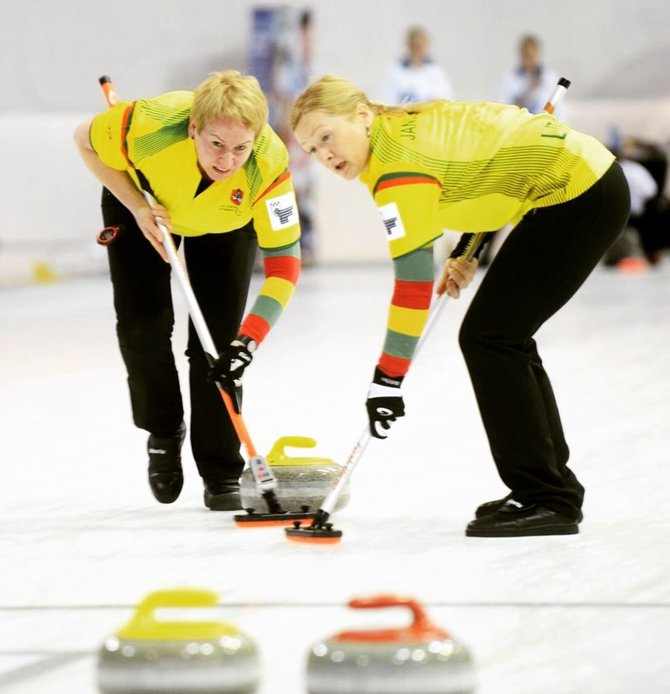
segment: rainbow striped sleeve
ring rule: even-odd
[[[434,279],[433,248],[430,244],[393,260],[395,277],[394,290],[389,311],[386,336],[382,353],[377,366],[388,376],[404,376],[408,370],[418,341],[427,321],[432,295]]]
[[[240,327],[239,334],[249,337],[258,344],[262,342],[289,302],[294,292],[300,274],[301,260],[299,239],[284,248],[276,249],[261,249],[265,275],[265,280],[251,309]]]

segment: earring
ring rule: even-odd
[[[367,138],[370,138],[371,135],[370,130],[370,126],[366,126],[366,134]]]

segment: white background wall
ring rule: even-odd
[[[76,157],[70,132],[79,119],[104,107],[96,78],[109,72],[124,98],[152,95],[173,88],[193,88],[211,69],[248,68],[251,9],[256,5],[287,5],[313,9],[315,22],[315,73],[336,72],[349,77],[374,96],[383,68],[401,53],[405,30],[414,23],[428,27],[433,37],[433,56],[448,70],[458,98],[473,100],[490,98],[501,74],[515,62],[518,36],[531,30],[544,38],[546,61],[557,71],[573,79],[569,102],[595,98],[670,96],[670,2],[663,0],[564,0],[560,3],[538,0],[294,0],[258,3],[242,0],[117,0],[113,3],[90,0],[15,2],[0,2],[0,150],[0,190],[3,212],[0,222],[0,275],[3,255],[29,243],[35,248],[55,238],[65,245],[88,244],[99,225],[98,188]],[[319,257],[323,260],[365,260],[386,256],[382,234],[370,230],[380,223],[361,186],[318,174]]]

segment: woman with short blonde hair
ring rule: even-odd
[[[224,385],[237,400],[239,381],[256,348],[263,341],[292,296],[300,271],[299,223],[286,146],[268,125],[268,105],[256,78],[232,70],[213,73],[193,91],[175,91],[131,102],[122,102],[78,125],[74,137],[85,164],[103,185],[102,209],[113,290],[119,345],[126,366],[134,423],[148,432],[149,484],[159,503],[174,503],[182,489],[181,447],[185,436],[184,407],[171,341],[174,319],[170,289],[170,269],[157,220],[170,230],[177,245],[183,244],[191,285],[215,343],[223,350],[212,369],[193,328],[189,323],[188,345],[192,452],[204,485],[204,504],[211,510],[240,509],[239,479],[243,466],[239,441],[212,379]],[[243,315],[258,246],[263,256],[266,280],[247,315]],[[150,208],[142,192],[151,192],[158,203]]]

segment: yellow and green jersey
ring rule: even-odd
[[[594,138],[575,131],[549,114],[533,115],[518,107],[485,102],[479,103],[440,101],[423,112],[408,114],[380,114],[375,117],[371,131],[371,154],[367,170],[359,177],[373,196],[383,218],[392,257],[396,258],[419,248],[441,236],[444,229],[466,232],[487,232],[518,222],[530,209],[558,204],[575,198],[592,186],[612,164],[614,156]]]
[[[245,165],[231,177],[213,183],[198,194],[202,176],[198,167],[195,145],[188,132],[193,92],[177,91],[130,103],[122,103],[96,116],[91,127],[90,141],[101,161],[112,168],[127,171],[140,189],[138,169],[150,184],[155,197],[169,212],[174,233],[187,236],[226,232],[240,228],[253,219],[261,248],[279,248],[296,241],[300,234],[297,211],[291,179],[288,170],[288,153],[285,145],[268,124],[263,128]]]
[[[531,115],[524,109],[496,104],[441,101],[421,113],[376,115],[371,130],[371,154],[367,170],[359,177],[373,196],[382,216],[394,264],[395,284],[389,311],[385,341],[377,367],[390,376],[403,376],[409,368],[416,345],[425,327],[433,289],[434,273],[432,243],[447,229],[471,233],[492,231],[520,220],[530,209],[558,204],[574,199],[593,185],[611,165],[615,157],[597,140],[575,131],[548,114]]]
[[[287,148],[269,125],[265,125],[255,142],[249,158],[243,167],[229,178],[214,182],[201,190],[202,175],[198,166],[195,144],[188,134],[193,92],[176,90],[153,98],[121,103],[95,117],[90,130],[90,143],[102,162],[113,169],[127,172],[140,190],[148,184],[155,198],[169,212],[173,233],[185,236],[224,233],[238,229],[252,221],[265,258],[266,280],[256,301],[240,331],[260,343],[291,297],[298,277],[300,261],[299,241],[300,233],[298,210],[288,164]]]

